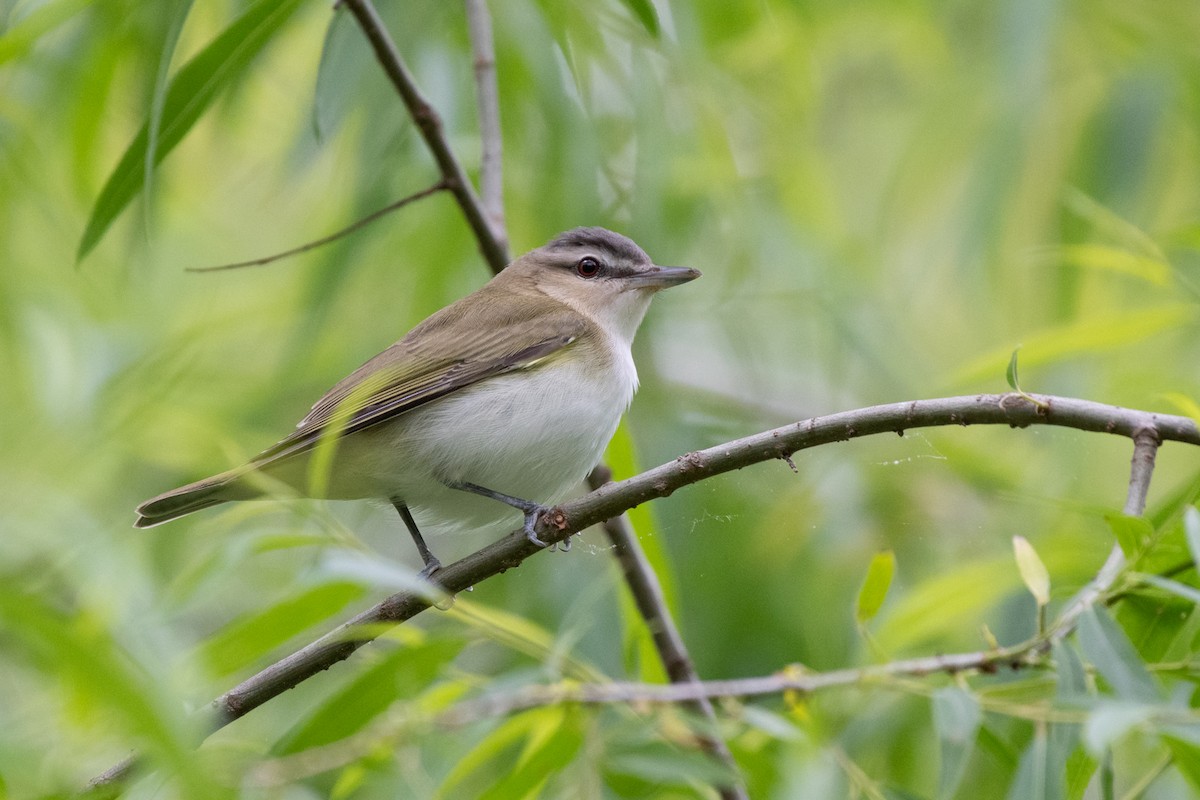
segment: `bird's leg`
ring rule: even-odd
[[[395,499],[391,502],[404,522],[424,562],[424,567],[418,575],[422,578],[428,578],[441,569],[441,563],[432,553],[425,542],[409,509],[402,501]]]
[[[469,492],[501,502],[523,512],[524,516],[523,529],[527,539],[538,546],[543,548],[548,547],[547,543],[538,538],[534,529],[538,517],[550,509],[537,503],[508,495],[474,484],[466,482],[452,482],[445,484],[454,489]]]

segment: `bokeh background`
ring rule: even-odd
[[[132,749],[148,751],[157,771],[132,787],[136,797],[706,797],[713,774],[670,713],[545,709],[443,732],[420,720],[460,698],[540,681],[660,678],[603,537],[589,531],[570,553],[544,553],[228,727],[193,755],[184,714],[401,585],[419,563],[391,510],[360,503],[270,502],[214,510],[148,532],[131,529],[133,506],[150,495],[236,464],[284,435],[326,388],[433,311],[481,285],[489,274],[451,198],[430,198],[320,250],[264,267],[197,275],[185,270],[273,253],[319,237],[436,180],[435,167],[350,16],[313,1],[283,3],[258,55],[245,61],[90,253],[77,259],[81,236],[106,180],[177,72],[253,3],[3,0],[0,11],[0,797],[68,793]],[[519,253],[574,225],[602,224],[632,236],[660,263],[697,266],[705,278],[659,297],[634,347],[643,385],[610,457],[621,478],[689,451],[810,416],[900,400],[1006,390],[1005,367],[1019,345],[1022,388],[1172,413],[1195,413],[1200,379],[1200,6],[1186,0],[802,2],[494,2],[509,234]],[[634,512],[635,527],[658,568],[702,677],[765,675],[795,664],[818,671],[1019,641],[1035,632],[1037,612],[1012,559],[1012,536],[1027,536],[1048,567],[1056,609],[1096,571],[1114,541],[1107,520],[1124,503],[1130,443],[1064,429],[928,429],[838,444],[708,481]],[[967,678],[933,677],[727,706],[728,736],[754,797],[1100,797],[1107,769],[1118,797],[1185,798],[1200,792],[1200,727],[1189,709],[1196,619],[1191,603],[1145,590],[1112,611],[1179,714],[1110,719],[1053,705],[1056,670]],[[480,157],[471,58],[462,3],[378,0],[381,13],[473,176]],[[1196,499],[1200,461],[1194,448],[1164,446],[1150,499],[1164,546],[1181,541],[1179,510]],[[416,721],[320,770],[306,748],[409,715]],[[878,616],[857,625],[854,603],[872,558],[891,549],[896,576]],[[983,713],[960,752],[930,700],[956,688]],[[1048,731],[1066,733],[1038,795],[1027,789]],[[485,543],[466,535],[433,543],[445,562]]]

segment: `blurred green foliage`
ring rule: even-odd
[[[445,731],[428,720],[463,699],[543,681],[661,678],[602,537],[589,533],[570,554],[547,553],[475,590],[450,613],[431,612],[220,732],[193,755],[187,712],[399,584],[416,559],[387,508],[305,502],[245,504],[135,533],[131,508],[146,496],[233,465],[280,437],[326,387],[434,310],[480,285],[488,275],[450,198],[431,198],[333,245],[270,267],[201,275],[183,269],[251,258],[315,239],[437,179],[433,164],[351,19],[321,3],[0,1],[0,728],[0,797],[68,793],[135,748],[157,768],[131,796],[232,797],[707,797],[720,772],[689,745],[688,722],[678,710],[538,708]],[[1200,400],[1200,5],[1189,1],[801,2],[493,1],[505,151],[506,208],[514,247],[523,251],[576,224],[602,224],[630,234],[660,262],[698,266],[705,279],[658,301],[635,347],[644,386],[612,455],[619,475],[786,421],[881,402],[1005,388],[1005,364],[1020,344],[1022,389],[1184,414]],[[1071,431],[957,428],[852,442],[746,470],[692,487],[635,514],[703,677],[766,675],[792,663],[827,669],[962,649],[1019,641],[1035,632],[1038,613],[1012,555],[1012,536],[1027,538],[1050,576],[1052,615],[1096,570],[1118,534],[1136,548],[1137,570],[1170,578],[1132,583],[1120,603],[1090,613],[1044,671],[906,680],[728,706],[724,731],[754,798],[1193,798],[1200,789],[1200,725],[1194,695],[1200,614],[1183,515],[1200,490],[1200,458],[1185,446],[1162,448],[1146,529],[1120,524],[1130,443]],[[380,10],[470,171],[479,166],[472,69],[461,3],[379,1]],[[75,255],[109,178],[146,121],[147,143],[122,167],[144,186],[81,263]],[[227,36],[240,18],[290,6],[252,54]],[[483,543],[464,536],[434,544],[444,561]],[[890,579],[865,578],[882,551],[895,553]]]

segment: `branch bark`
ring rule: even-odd
[[[494,234],[475,190],[453,153],[445,137],[441,118],[420,92],[407,66],[370,0],[342,0],[344,4],[356,18],[386,74],[397,90],[432,154],[444,179],[455,198],[479,245],[481,253],[495,273],[506,267],[510,259],[506,247]]]
[[[953,397],[888,404],[808,419],[688,454],[627,480],[605,484],[591,493],[550,510],[539,519],[535,532],[546,543],[560,542],[582,530],[650,500],[668,496],[683,487],[714,476],[773,459],[784,459],[801,450],[874,434],[901,433],[909,429],[952,425],[997,424],[1020,428],[1036,425],[1049,425],[1147,440],[1152,433],[1156,441],[1176,441],[1200,446],[1200,430],[1191,419],[1048,395],[1034,395],[1043,408],[1016,394]],[[432,600],[425,594],[401,591],[262,671],[211,703],[212,726],[219,728],[344,659],[377,636],[386,626],[405,622],[430,606]],[[432,583],[451,595],[515,567],[540,550],[518,529],[502,539],[438,571]],[[1140,458],[1134,458],[1139,487],[1149,478],[1144,444]],[[97,786],[122,778],[132,761],[92,781]]]
[[[632,529],[627,516],[623,513],[603,521],[602,526],[609,541],[613,544],[618,562],[636,605],[649,630],[669,680],[674,684],[694,686],[700,684],[700,678],[680,633],[667,607],[660,583]],[[702,749],[727,766],[734,775],[739,775],[733,756],[723,738],[698,730],[696,737]],[[702,695],[683,701],[685,705],[704,718],[713,730],[717,730],[717,717],[710,698]],[[594,491],[612,480],[612,471],[602,463],[588,475],[588,487]],[[719,787],[720,795],[727,800],[740,800],[749,796],[740,784]]]
[[[465,0],[469,36],[472,47],[481,142],[480,186],[483,205],[494,237],[502,247],[507,247],[507,239],[503,200],[502,143],[497,79],[491,17],[485,0]]]

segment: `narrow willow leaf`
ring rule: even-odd
[[[243,667],[297,634],[337,613],[348,603],[362,595],[365,589],[356,583],[340,581],[318,585],[235,622],[201,645],[199,656],[217,675],[226,675]]]
[[[1031,544],[1023,536],[1013,536],[1013,544],[1015,557],[1021,578],[1040,607],[1049,604],[1050,594],[1050,580],[1046,567]]]
[[[953,797],[962,781],[975,746],[975,742],[982,720],[981,706],[974,695],[956,686],[950,686],[935,691],[933,698],[933,719],[939,742],[940,762],[937,796],[940,800],[948,800]]]
[[[436,794],[440,798],[474,796],[492,798],[517,798],[536,796],[536,791],[547,778],[572,760],[582,744],[582,734],[575,713],[567,707],[553,706],[524,712],[507,720],[480,741],[449,773]],[[514,753],[514,747],[520,744],[520,753]]]
[[[186,64],[171,81],[163,103],[157,147],[149,158],[157,165],[179,143],[217,96],[245,72],[249,64],[303,0],[259,0]],[[77,251],[77,261],[85,258],[100,240],[119,214],[143,188],[149,140],[149,126],[147,121],[133,140],[108,179],[95,203]]]
[[[1137,579],[1143,583],[1154,586],[1196,604],[1200,604],[1200,589],[1166,578],[1157,575],[1147,574],[1138,574]]]
[[[465,644],[465,640],[440,638],[413,646],[399,646],[333,693],[302,719],[275,744],[272,752],[276,755],[288,754],[338,741],[358,732],[399,699],[415,697],[437,677],[448,662],[456,656]]]
[[[29,13],[0,36],[0,66],[8,61],[22,57],[29,53],[42,37],[60,26],[92,4],[93,0],[55,0],[41,5]]]
[[[1162,397],[1176,407],[1180,412],[1189,417],[1200,427],[1200,403],[1189,396],[1179,393],[1173,392],[1163,393]]]
[[[1195,791],[1200,795],[1200,730],[1195,726],[1189,726],[1191,730],[1182,730],[1178,728],[1168,729],[1161,738],[1163,742],[1168,748],[1171,754],[1173,763]]]
[[[1076,651],[1070,644],[1060,641],[1055,641],[1052,651],[1056,666],[1057,682],[1057,689],[1056,693],[1059,698],[1066,699],[1082,697],[1087,694],[1088,688],[1085,669]]]
[[[362,44],[362,35],[352,16],[343,5],[338,4],[335,8],[325,35],[319,62],[313,98],[313,126],[318,141],[324,141],[334,133],[357,93],[345,91],[347,86],[358,86],[362,77],[362,66],[368,62],[369,56]]]
[[[1200,567],[1200,511],[1194,506],[1188,506],[1184,511],[1184,528],[1188,549],[1194,564]]]
[[[1125,634],[1105,609],[1093,605],[1080,615],[1078,627],[1079,642],[1084,655],[1096,668],[1105,679],[1118,697],[1127,700],[1149,703],[1157,702],[1160,694],[1156,683]]]
[[[651,0],[622,0],[624,3],[637,18],[648,33],[655,38],[659,38],[660,28],[659,18]]]
[[[1139,255],[1122,248],[1092,243],[1066,246],[1061,249],[1061,257],[1065,263],[1087,269],[1120,273],[1138,278],[1157,286],[1165,286],[1171,281],[1171,267],[1160,258]]]
[[[1156,710],[1154,706],[1141,703],[1119,702],[1105,702],[1100,705],[1088,717],[1084,727],[1083,741],[1089,753],[1099,759],[1109,750],[1111,746],[1137,726],[1152,718]]]
[[[159,137],[161,130],[162,116],[165,105],[170,65],[178,43],[179,38],[192,6],[194,0],[181,0],[179,7],[173,16],[167,32],[156,76],[150,112],[147,122],[148,144],[144,152],[144,189],[147,194],[152,193],[153,172],[156,163],[155,155],[158,151]]]
[[[1018,376],[1018,355],[1020,348],[1018,345],[1012,352],[1006,372],[1006,380],[1009,387],[1015,391],[1020,391]]]
[[[870,620],[877,614],[885,599],[893,579],[896,562],[893,550],[885,550],[876,554],[869,564],[866,576],[857,597],[855,615],[857,622],[862,624]]]
[[[1161,332],[1190,324],[1200,311],[1195,304],[1171,304],[1141,310],[1118,312],[1043,330],[1024,337],[1022,360],[1027,367],[1058,363],[1083,354],[1107,351],[1117,347],[1123,347]],[[1004,348],[989,352],[970,361],[948,379],[952,384],[963,384],[989,379],[999,371],[1007,360],[1011,360],[1011,350]]]
[[[1049,742],[1044,725],[1038,725],[1035,730],[1035,734],[1021,757],[1019,768],[1007,795],[1007,800],[1049,800],[1056,795],[1047,792],[1047,783],[1052,774],[1049,765]]]

